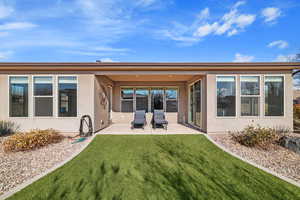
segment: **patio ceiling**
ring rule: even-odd
[[[111,79],[113,81],[187,81],[191,80],[194,76],[195,75],[107,75],[107,77]]]

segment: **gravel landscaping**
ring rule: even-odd
[[[51,144],[45,147],[31,151],[11,153],[4,153],[2,146],[2,142],[7,138],[3,137],[0,137],[0,195],[10,190],[16,186],[44,172],[59,163],[62,162],[74,154],[75,152],[80,150],[83,145],[90,141],[90,139],[76,144],[71,144],[73,140],[69,139],[64,139],[61,143]]]
[[[239,144],[231,139],[230,135],[226,134],[220,135],[209,135],[212,139],[230,151],[248,160],[250,160],[261,166],[262,166],[278,173],[279,174],[289,178],[299,183],[300,183],[300,155],[278,145],[274,145],[272,149],[268,151],[258,149],[254,148],[250,148]],[[299,134],[295,134],[294,137],[299,137]]]

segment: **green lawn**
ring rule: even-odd
[[[91,144],[77,157],[62,167],[11,197],[11,199],[47,199],[51,200],[58,199],[81,199],[85,200],[100,199],[114,200],[127,199],[133,200],[154,199],[239,199],[274,199],[279,200],[300,199],[300,189],[237,159],[222,151],[201,135],[159,135],[123,136],[104,135],[97,136]]]

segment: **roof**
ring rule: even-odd
[[[133,70],[142,71],[168,71],[172,70],[179,71],[219,71],[217,70],[226,71],[238,70],[249,71],[255,71],[259,70],[270,71],[280,71],[287,70],[300,69],[300,62],[259,62],[241,63],[225,62],[223,63],[219,62],[215,63],[209,62],[0,62],[0,71],[135,71]]]

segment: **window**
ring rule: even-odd
[[[122,89],[121,90],[121,108],[122,112],[133,112],[133,101],[134,93],[134,89],[130,88],[124,88]]]
[[[152,88],[151,91],[151,111],[154,112],[154,110],[164,110],[164,89],[162,88]]]
[[[265,116],[283,116],[284,114],[284,77],[282,76],[265,76]]]
[[[241,87],[241,116],[259,116],[260,98],[260,76],[242,76],[240,77]]]
[[[177,112],[178,110],[178,103],[177,99],[178,95],[178,90],[176,89],[167,89],[165,90],[166,100],[166,112]]]
[[[33,80],[34,86],[33,90],[34,94],[34,115],[37,116],[42,117],[49,116],[53,116],[53,78],[50,76],[41,76],[39,77],[34,77]]]
[[[76,117],[77,115],[77,78],[72,76],[60,76],[62,77],[58,77],[58,105],[59,103],[58,116],[61,117]]]
[[[136,110],[146,110],[144,111],[148,112],[148,104],[149,90],[145,89],[136,89]]]
[[[9,90],[10,94],[9,99],[9,111],[10,117],[28,117],[28,77],[25,77],[18,76],[14,77],[10,77],[9,82],[10,86]]]
[[[202,101],[201,96],[201,84],[202,84],[201,80],[200,80],[190,85],[189,90],[190,95],[189,100],[189,120],[192,124],[197,126],[200,127],[202,126],[202,116],[201,105]]]
[[[217,76],[217,116],[220,117],[232,117],[236,116],[236,77],[234,76]]]

